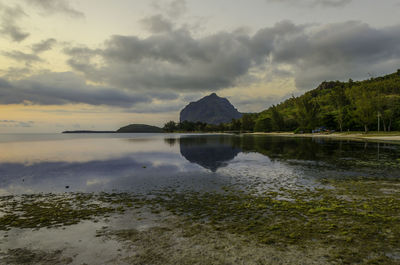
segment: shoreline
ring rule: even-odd
[[[349,132],[337,133],[326,134],[320,133],[310,133],[296,134],[292,132],[273,132],[269,133],[265,132],[255,132],[253,133],[246,133],[253,135],[268,135],[272,136],[291,137],[308,137],[329,138],[333,139],[356,140],[370,141],[379,142],[388,142],[400,144],[400,132],[390,133],[377,133],[379,134],[373,132],[369,134],[358,132],[353,132],[347,133]]]

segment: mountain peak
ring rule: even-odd
[[[183,109],[180,114],[180,121],[201,122],[212,124],[217,124],[231,122],[232,119],[238,119],[243,115],[225,98],[219,97],[216,93],[212,93],[209,95],[204,97],[196,102],[192,102]]]

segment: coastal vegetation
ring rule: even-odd
[[[214,131],[275,132],[279,131],[310,132],[318,128],[325,130],[341,132],[348,131],[362,131],[366,133],[372,130],[387,132],[400,130],[400,69],[395,73],[362,81],[354,81],[350,79],[348,82],[333,81],[321,83],[317,88],[297,97],[292,97],[259,113],[251,113],[245,114],[239,119],[234,119],[229,123],[223,123],[215,125],[201,123],[193,123],[186,121],[179,123],[169,122],[163,127],[166,132],[179,131]]]
[[[396,73],[363,81],[354,81],[350,79],[348,82],[333,81],[331,82],[324,82],[315,89],[310,91],[299,97],[293,97],[260,113],[256,119],[257,126],[254,131],[291,131],[300,130],[309,132],[318,127],[323,127],[329,130],[342,131],[362,131],[367,132],[371,130],[380,131],[385,131],[400,130],[400,69]]]
[[[389,132],[393,130],[400,130],[400,69],[396,73],[363,81],[354,81],[350,79],[348,82],[333,81],[331,82],[324,82],[315,89],[310,91],[299,97],[293,97],[260,113],[255,120],[258,125],[255,131],[292,131],[296,130],[309,131],[313,130],[318,127],[323,127],[329,130],[342,131],[362,131],[367,132],[371,130]]]

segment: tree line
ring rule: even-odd
[[[172,121],[165,124],[164,130],[168,132],[183,131],[203,131],[207,132],[218,131],[275,132],[280,131],[299,131],[310,132],[317,128],[322,127],[328,130],[343,131],[385,131],[400,130],[400,68],[396,73],[363,81],[354,81],[350,79],[346,82],[335,81],[324,82],[316,88],[298,97],[293,96],[278,105],[274,105],[260,113],[254,113],[244,114],[241,119],[233,120],[229,123],[216,125],[188,122],[176,123]]]
[[[244,114],[241,119],[232,119],[232,123],[221,123],[217,125],[213,124],[209,124],[201,122],[191,122],[187,121],[179,122],[170,121],[165,124],[163,128],[164,132],[224,132],[226,131],[233,132],[254,131],[255,114]]]

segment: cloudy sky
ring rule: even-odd
[[[130,123],[142,123],[162,125],[169,120],[179,120],[179,110],[188,103],[212,92],[228,98],[241,112],[258,112],[291,96],[300,94],[315,87],[324,80],[357,80],[394,72],[400,67],[400,0],[143,0],[0,0],[0,133],[55,132],[70,129],[112,130]]]

